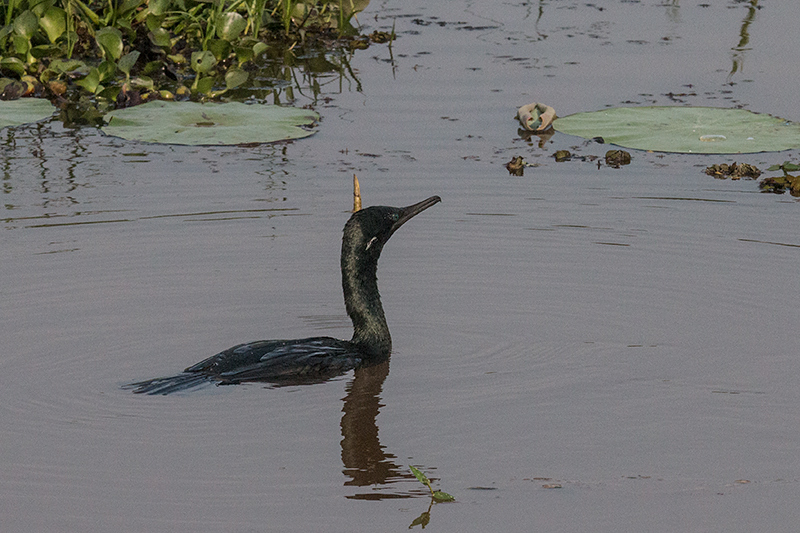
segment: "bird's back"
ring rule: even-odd
[[[221,385],[253,381],[269,382],[282,385],[319,383],[362,365],[367,357],[354,343],[329,337],[312,337],[298,340],[265,340],[234,346],[185,369],[183,373],[173,376],[134,383],[127,387],[137,393],[164,394],[181,391],[214,381]]]

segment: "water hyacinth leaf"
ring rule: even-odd
[[[31,56],[37,59],[41,59],[47,57],[52,57],[53,55],[61,53],[61,49],[59,46],[51,44],[47,44],[43,45],[38,45],[31,48],[30,51]]]
[[[56,7],[50,7],[45,12],[38,22],[47,35],[47,36],[51,43],[55,43],[58,38],[63,35],[67,28],[66,23],[66,13],[63,9]]]
[[[145,21],[148,30],[152,32],[162,28],[163,21],[166,17],[163,15],[156,15],[151,13],[146,16]]]
[[[123,47],[122,33],[117,29],[113,27],[104,27],[95,33],[95,40],[103,51],[107,59],[116,61],[122,55]]]
[[[208,48],[213,54],[216,61],[222,61],[227,58],[230,54],[232,46],[228,41],[220,39],[210,39],[207,44]]]
[[[9,57],[0,59],[0,68],[5,70],[9,70],[15,73],[20,77],[25,74],[25,65],[20,59],[12,57]]]
[[[14,31],[17,35],[29,40],[33,37],[38,28],[39,22],[35,14],[28,10],[26,10],[14,19],[13,26]]]
[[[100,71],[96,68],[92,68],[86,76],[82,79],[75,82],[78,85],[84,88],[89,92],[94,94],[100,87]]]
[[[156,16],[165,14],[169,10],[171,6],[172,0],[151,0],[147,3],[149,12]]]
[[[169,48],[172,46],[170,33],[166,29],[162,28],[157,28],[148,33],[148,36],[151,42],[157,46],[163,48]]]
[[[17,54],[22,55],[27,55],[31,47],[30,39],[20,35],[14,35],[12,39],[14,50]]]
[[[266,43],[262,42],[258,42],[253,45],[253,52],[256,57],[257,57],[264,53],[269,47]]]
[[[150,77],[144,76],[140,76],[138,77],[134,77],[130,79],[131,86],[149,91],[155,90],[155,86],[153,81]]]
[[[46,70],[58,75],[65,74],[70,72],[84,74],[84,75],[88,73],[89,67],[83,62],[79,60],[69,59],[53,59]]]
[[[209,95],[212,93],[214,85],[214,78],[210,77],[200,79],[193,85],[193,91],[202,94]]]
[[[100,63],[97,68],[99,75],[99,79],[101,83],[105,81],[113,78],[116,73],[117,66],[112,62],[107,60]]]
[[[0,105],[0,128],[4,128],[8,126],[15,126],[23,124],[36,122],[50,117],[57,110],[48,100],[35,98],[21,98],[17,100],[3,101]]]
[[[220,104],[209,103],[152,101],[141,105],[113,111],[106,115],[107,125],[101,128],[106,134],[133,140],[156,143],[190,145],[230,145],[248,143],[265,143],[305,137],[314,133],[301,125],[311,125],[319,118],[315,112],[298,108],[256,104],[251,105],[235,102]]]
[[[800,148],[800,124],[792,123],[780,118],[739,109],[729,109],[705,107],[686,107],[655,106],[647,107],[614,108],[600,111],[580,113],[557,119],[553,125],[557,131],[586,138],[602,137],[606,142],[629,148],[662,152],[691,153],[713,153],[717,154],[766,152]]]
[[[221,39],[231,42],[237,39],[244,31],[247,25],[247,22],[243,16],[235,12],[229,12],[221,14],[217,19],[216,28],[217,36]]]
[[[135,64],[140,54],[141,53],[135,50],[121,57],[117,63],[117,68],[121,71],[127,76],[130,76],[130,72],[132,68]]]
[[[215,66],[217,62],[213,53],[208,50],[193,52],[191,56],[191,68],[200,75],[208,72]]]
[[[237,61],[240,65],[252,60],[255,54],[254,53],[252,47],[237,46],[233,48],[236,55]]]
[[[233,89],[241,85],[247,81],[248,77],[248,73],[240,69],[232,68],[227,71],[225,75],[225,81],[227,90]]]

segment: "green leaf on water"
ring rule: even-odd
[[[194,145],[229,145],[249,143],[265,143],[305,137],[315,132],[301,127],[314,124],[319,116],[313,111],[291,107],[233,102],[220,104],[210,103],[153,101],[140,105],[110,112],[105,117],[107,124],[101,129],[107,134],[138,141],[169,144]]]
[[[0,128],[4,128],[8,126],[15,126],[23,124],[37,122],[52,116],[56,109],[48,100],[35,98],[21,98],[17,100],[3,101],[0,105]]]
[[[419,470],[413,466],[409,465],[409,467],[411,470],[414,476],[422,483],[428,486],[430,486],[430,482],[424,473],[423,473]]]
[[[441,502],[455,501],[455,498],[451,495],[445,492],[441,491],[435,491],[432,495],[434,499],[435,500]]]
[[[729,109],[705,107],[686,107],[654,106],[645,107],[614,108],[593,112],[579,113],[557,119],[553,125],[557,131],[586,138],[602,137],[605,142],[629,148],[665,152],[690,153],[750,153],[777,151],[800,148],[800,124],[789,122],[784,119],[741,109]]]

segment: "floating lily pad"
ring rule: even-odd
[[[302,125],[310,126],[318,119],[318,115],[310,110],[272,105],[233,103],[214,104],[210,103],[152,101],[141,105],[109,112],[105,117],[107,124],[101,129],[107,134],[131,140],[167,144],[196,145],[228,145],[252,143],[264,143],[301,138],[313,134],[313,130],[303,129]]]
[[[770,115],[754,113],[743,109],[728,109],[704,107],[682,107],[654,106],[648,107],[615,108],[593,112],[580,113],[557,119],[553,125],[557,131],[586,138],[602,137],[605,142],[629,148],[665,152],[696,153],[749,153],[778,151],[800,148],[800,125]]]
[[[48,100],[36,98],[22,98],[17,100],[5,101],[0,101],[0,128],[36,122],[48,118],[57,110]]]

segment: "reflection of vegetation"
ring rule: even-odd
[[[748,0],[750,5],[747,15],[743,21],[740,31],[740,40],[736,47],[732,48],[732,58],[733,64],[727,80],[730,83],[734,73],[742,71],[744,60],[744,52],[750,49],[748,47],[750,37],[749,34],[749,27],[755,18],[758,7],[758,0]]]
[[[544,10],[545,0],[539,0],[539,3],[536,18],[533,25],[534,30],[537,35],[532,39],[535,41],[545,40],[548,36],[540,32],[538,26],[540,22],[544,15]],[[525,4],[522,4],[526,6],[526,15],[522,18],[527,19],[531,18],[531,12],[532,4],[533,3],[529,2]]]

